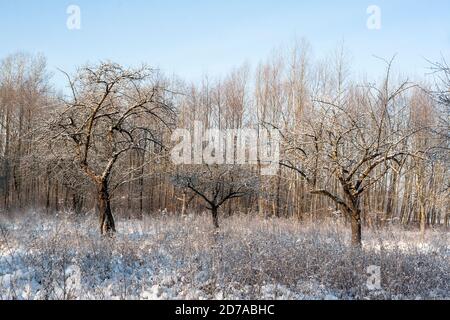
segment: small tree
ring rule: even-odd
[[[63,100],[63,107],[56,112],[55,117],[51,124],[51,130],[57,133],[52,138],[52,145],[64,144],[67,152],[96,187],[97,195],[97,201],[100,217],[100,230],[103,235],[115,232],[115,224],[111,208],[110,186],[115,167],[121,157],[134,150],[148,151],[150,144],[163,146],[158,129],[162,126],[168,126],[174,113],[163,84],[155,71],[145,66],[137,69],[127,69],[117,64],[111,63],[102,63],[97,66],[80,68],[74,80],[67,73],[72,97]]]
[[[189,190],[197,196],[205,201],[207,209],[211,211],[213,224],[215,228],[219,228],[219,209],[228,201],[247,196],[253,193],[257,190],[258,180],[256,177],[250,174],[239,165],[200,165],[195,167],[191,167],[173,177],[173,182],[177,187]]]

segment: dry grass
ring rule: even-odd
[[[348,246],[349,238],[348,229],[339,222],[318,225],[283,219],[267,220],[249,216],[234,216],[223,221],[220,233],[213,232],[209,215],[182,217],[169,216],[147,217],[142,220],[119,221],[119,231],[115,239],[103,239],[97,235],[96,219],[90,218],[76,219],[70,216],[53,219],[35,215],[28,218],[4,219],[1,223],[0,246],[0,298],[6,299],[274,299],[423,299],[450,298],[450,249],[447,232],[430,231],[422,243],[417,232],[399,230],[392,228],[379,232],[364,232],[364,250],[355,250]],[[367,288],[367,268],[372,265],[381,267],[381,290],[372,291]]]

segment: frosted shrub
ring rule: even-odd
[[[319,225],[288,219],[265,219],[249,216],[236,216],[224,219],[220,231],[212,230],[209,214],[183,217],[167,215],[134,220],[118,221],[118,235],[112,238],[97,236],[95,219],[77,220],[69,217],[47,218],[36,215],[33,219],[2,220],[0,231],[0,298],[5,299],[423,299],[450,298],[450,278],[448,233],[430,230],[423,243],[417,232],[400,230],[393,228],[377,232],[365,230],[363,250],[354,250],[348,244],[350,235],[347,227],[336,221]],[[379,266],[381,273],[381,290],[372,290],[366,285],[370,275],[366,272],[370,266]]]

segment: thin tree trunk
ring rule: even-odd
[[[10,153],[9,155],[10,135],[10,113],[9,108],[10,107],[6,106],[6,110],[5,131],[5,136],[4,159],[4,170],[5,174],[4,181],[4,205],[5,211],[9,211],[10,207],[9,196],[10,190],[9,192],[10,184],[9,186],[10,170],[10,165],[9,161]]]
[[[187,195],[185,191],[183,191],[182,196],[182,204],[181,215],[184,216],[186,215],[186,195]]]

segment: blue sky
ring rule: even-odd
[[[315,56],[323,56],[344,40],[352,58],[353,72],[375,74],[380,65],[373,55],[389,58],[398,53],[397,66],[403,73],[421,76],[427,72],[425,57],[434,60],[442,55],[450,57],[450,1],[446,0],[373,0],[311,1],[289,0],[119,0],[38,0],[0,0],[0,57],[20,50],[47,55],[50,69],[56,72],[57,67],[73,72],[74,66],[105,59],[110,59],[127,65],[145,62],[158,67],[168,73],[174,73],[189,80],[197,80],[204,74],[219,75],[248,60],[253,66],[267,57],[275,47],[287,45],[294,39],[304,37],[310,40]],[[369,16],[366,12],[369,5],[378,5],[381,9],[382,29],[375,31],[367,29],[366,22]],[[66,26],[67,15],[66,10],[73,3],[81,8],[81,30],[68,30]],[[54,76],[55,85],[61,86],[62,77]]]

